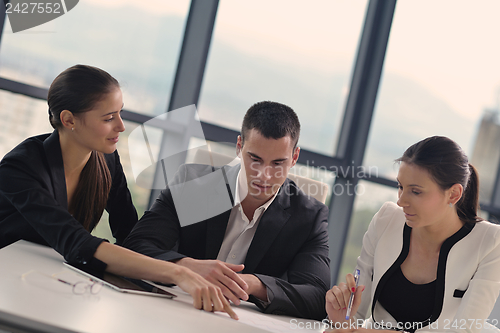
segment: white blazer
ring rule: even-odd
[[[443,243],[440,252],[437,273],[436,295],[433,312],[430,321],[421,325],[417,332],[433,331],[478,332],[489,327],[485,323],[498,297],[500,289],[500,226],[483,220],[473,225],[467,224]],[[362,298],[362,302],[354,318],[364,320],[371,309],[373,314],[364,323],[366,328],[379,328],[377,323],[396,328],[397,322],[378,302],[379,293],[391,272],[404,261],[408,253],[411,228],[406,225],[403,210],[392,202],[386,202],[373,218],[363,239],[363,246],[356,268],[361,270],[359,284],[366,286]]]

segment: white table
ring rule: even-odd
[[[245,302],[238,307],[232,306],[240,318],[239,322],[232,319],[225,313],[211,313],[193,309],[191,296],[177,288],[172,291],[179,296],[172,300],[158,297],[124,294],[105,287],[96,295],[74,295],[71,287],[50,278],[38,275],[23,279],[22,274],[34,270],[51,275],[55,273],[70,274],[77,274],[63,265],[63,258],[52,249],[25,241],[20,241],[0,250],[0,333],[3,327],[19,328],[23,331],[49,332],[53,333],[64,332],[135,332],[145,332],[149,333],[160,332],[243,332],[323,332],[324,328],[320,322],[273,315],[266,315],[260,312],[255,305]]]

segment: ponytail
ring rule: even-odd
[[[479,209],[479,181],[477,171],[474,166],[469,163],[470,174],[468,182],[461,199],[456,204],[457,213],[460,219],[465,222],[472,223],[478,222],[484,220],[476,215]]]
[[[84,65],[76,65],[67,69],[57,76],[50,86],[48,94],[49,122],[56,129],[62,129],[60,115],[63,110],[70,110],[75,118],[90,110],[109,93],[120,86],[118,81],[105,71],[96,67]],[[111,184],[111,177],[103,153],[92,151],[90,158],[81,173],[80,178],[70,205],[69,210],[78,221],[89,231],[93,229],[99,220],[106,206]]]
[[[69,210],[73,215],[84,227],[89,233],[95,227],[101,216],[106,206],[107,200],[111,186],[111,177],[103,152],[92,151],[89,160],[83,169],[73,198]]]

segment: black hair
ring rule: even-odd
[[[466,155],[458,144],[449,138],[440,136],[434,136],[425,139],[409,147],[397,161],[412,164],[426,170],[442,190],[446,190],[450,188],[455,184],[461,184],[464,190],[462,196],[456,204],[456,207],[459,218],[464,222],[473,223],[484,220],[476,215],[479,208],[479,184],[478,175],[476,169],[469,163]]]
[[[106,95],[119,87],[118,81],[105,71],[96,67],[84,65],[76,65],[67,69],[58,75],[51,84],[48,94],[49,120],[54,129],[62,129],[60,115],[62,111],[67,110],[77,117],[82,113],[92,110],[96,103],[103,99]],[[86,230],[91,231],[99,220],[106,206],[111,184],[111,177],[103,152],[92,151],[89,160],[83,169],[74,195],[68,208],[75,218],[83,225]]]
[[[279,139],[288,135],[291,137],[293,144],[293,150],[295,150],[300,134],[300,123],[298,117],[292,108],[280,103],[268,101],[262,101],[251,106],[246,113],[243,120],[241,132],[242,142],[243,144],[248,131],[255,128],[260,134],[266,138]]]

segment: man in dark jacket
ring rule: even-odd
[[[240,299],[252,301],[265,312],[320,320],[325,317],[325,294],[329,287],[330,279],[327,224],[328,209],[324,204],[305,194],[287,177],[289,169],[296,164],[300,150],[297,146],[300,130],[300,123],[294,111],[287,106],[273,102],[260,102],[250,107],[244,118],[241,133],[237,140],[237,153],[241,160],[240,164],[232,167],[226,166],[219,169],[207,165],[189,164],[181,166],[175,177],[137,224],[125,241],[125,246],[138,252],[160,259],[168,260],[190,268],[221,288],[226,296],[235,304],[239,304]],[[194,205],[196,195],[205,198],[205,205]]]

